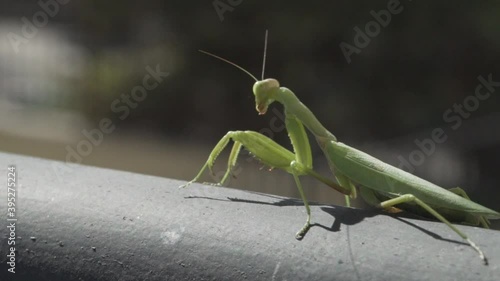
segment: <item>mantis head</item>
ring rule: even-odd
[[[280,87],[279,82],[275,79],[270,78],[270,79],[261,80],[256,82],[253,87],[253,92],[255,96],[256,109],[260,116],[261,115],[265,114],[267,110],[269,105],[275,100],[274,98],[275,94]]]

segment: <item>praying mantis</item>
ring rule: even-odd
[[[293,147],[293,152],[285,148],[263,134],[252,131],[230,131],[219,141],[210,154],[208,159],[194,179],[180,187],[185,187],[198,180],[207,168],[212,172],[212,168],[218,156],[232,139],[234,143],[228,159],[227,169],[222,179],[217,185],[222,185],[226,182],[235,166],[240,151],[243,146],[256,158],[266,166],[283,170],[292,175],[305,206],[307,214],[306,222],[296,235],[296,239],[302,239],[311,226],[311,213],[299,176],[311,176],[346,196],[346,204],[350,207],[349,198],[357,198],[357,188],[361,196],[368,204],[390,212],[398,212],[402,210],[420,214],[425,213],[444,223],[468,243],[479,255],[486,266],[489,262],[481,249],[462,231],[449,221],[481,226],[489,229],[489,219],[500,219],[500,213],[472,201],[460,187],[445,189],[405,171],[390,165],[366,153],[338,141],[336,137],[322,125],[309,108],[301,102],[289,88],[281,87],[278,81],[272,78],[264,79],[267,43],[267,34],[266,30],[262,76],[262,80],[258,79],[242,67],[225,59],[205,51],[201,52],[230,64],[244,72],[255,80],[253,87],[256,109],[259,115],[265,114],[269,106],[275,101],[283,105],[286,128]],[[336,182],[314,171],[311,149],[306,129],[313,135],[327,160]]]

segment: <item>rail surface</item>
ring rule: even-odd
[[[4,171],[5,181],[0,193],[0,212],[3,216],[0,234],[0,280],[248,280],[500,280],[500,232],[459,225],[485,251],[491,265],[485,267],[475,252],[444,224],[384,214],[372,211],[318,204],[312,204],[313,226],[301,242],[293,237],[305,221],[305,211],[301,200],[251,192],[195,184],[185,189],[178,189],[181,181],[107,169],[65,163],[11,154],[0,153],[0,165]],[[15,274],[8,272],[9,237],[13,234],[7,227],[7,165],[15,165],[17,171],[15,249]]]

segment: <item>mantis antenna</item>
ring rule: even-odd
[[[242,67],[230,61],[213,54],[202,50],[197,50],[200,52],[218,59],[223,61],[231,65],[232,65],[241,70],[247,74],[253,79],[257,82],[258,82],[258,79],[248,71],[246,70]]]
[[[218,59],[223,61],[239,69],[244,72],[257,82],[258,82],[258,79],[248,71],[242,67],[228,60],[203,50],[197,50],[200,52]],[[268,30],[266,29],[265,35],[264,50],[263,60],[262,73],[262,80],[264,80],[264,75],[266,59],[267,49],[268,34]]]
[[[264,73],[266,60],[267,48],[268,35],[268,31],[267,28],[265,34],[264,51],[263,58],[262,75],[262,80],[264,80]]]

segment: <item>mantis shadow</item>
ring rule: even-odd
[[[237,202],[255,204],[265,205],[269,205],[281,207],[292,206],[302,206],[304,205],[302,200],[293,198],[286,198],[265,194],[255,193],[262,196],[266,196],[272,198],[279,199],[275,202],[267,202],[255,200],[243,199],[235,198],[231,197],[227,197],[227,199],[222,199],[203,196],[187,196],[183,198],[187,199],[203,199],[219,201],[228,202]],[[323,205],[318,203],[310,202],[309,203],[310,206]]]
[[[312,226],[317,226],[332,232],[336,232],[340,231],[341,225],[354,225],[361,222],[366,218],[375,216],[377,214],[366,210],[350,208],[348,207],[332,207],[328,206],[319,208],[326,213],[334,217],[333,223],[330,227],[326,227],[322,225],[317,223],[313,223]]]
[[[462,242],[457,240],[444,238],[441,236],[435,233],[417,225],[407,220],[405,220],[400,217],[390,214],[389,216],[393,217],[393,218],[411,226],[434,238],[438,240],[468,246],[469,244]],[[415,218],[411,217],[411,219],[416,219],[424,221],[431,221],[433,220],[424,219],[419,217]]]
[[[366,218],[381,215],[388,216],[415,228],[424,233],[432,237],[432,238],[461,245],[468,245],[468,244],[457,240],[444,238],[441,236],[410,221],[410,220],[433,221],[422,217],[405,212],[396,214],[380,212],[380,210],[376,209],[367,210],[363,209],[359,209],[337,206],[339,207],[327,206],[324,204],[313,202],[309,202],[309,206],[323,206],[319,208],[326,213],[334,217],[334,220],[331,226],[326,226],[319,223],[311,223],[311,227],[319,227],[332,232],[336,232],[340,231],[342,225],[350,226],[361,222]],[[303,206],[303,201],[300,199],[288,198],[255,192],[250,192],[253,193],[275,199],[278,201],[270,202],[229,197],[226,199],[215,198],[203,196],[186,196],[185,199],[203,199],[230,202],[234,202],[254,204],[268,205],[280,207],[293,206]]]
[[[333,225],[329,227],[319,223],[311,223],[311,228],[316,226],[332,232],[336,232],[339,231],[342,224],[347,225],[353,225],[361,222],[364,218],[376,215],[375,213],[365,210],[343,207],[325,207],[325,204],[314,202],[309,202],[309,206],[322,206],[321,209],[335,218]],[[225,197],[228,199],[215,198],[203,196],[186,196],[185,199],[203,199],[227,202],[233,202],[255,204],[277,206],[277,207],[298,206],[304,206],[302,199],[289,198],[285,198],[268,194],[265,194],[254,192],[259,195],[275,199],[277,201],[269,202],[229,197]]]
[[[376,211],[348,208],[343,208],[321,207],[323,211],[333,216],[335,219],[331,227],[327,228],[321,225],[316,225],[330,231],[336,232],[339,231],[342,224],[347,226],[356,224],[360,222],[365,218],[370,217],[381,215],[385,215],[411,226],[428,235],[435,239],[447,242],[463,245],[468,245],[468,244],[457,240],[444,238],[438,234],[422,227],[410,221],[410,220],[433,221],[405,212],[396,214],[377,212]]]
[[[467,246],[468,244],[460,241],[444,238],[437,234],[411,222],[409,220],[415,219],[426,220],[408,213],[396,214],[388,214],[377,212],[378,210],[367,210],[342,207],[321,207],[321,210],[329,214],[334,217],[334,221],[331,227],[326,227],[320,224],[315,223],[310,225],[320,227],[329,231],[336,232],[340,231],[341,225],[345,225],[346,227],[345,231],[347,236],[347,243],[349,255],[354,272],[358,280],[361,280],[361,276],[357,264],[356,266],[355,257],[352,248],[350,236],[350,231],[349,226],[351,226],[361,222],[366,218],[381,215],[387,215],[399,221],[407,224],[421,231],[435,239]]]

